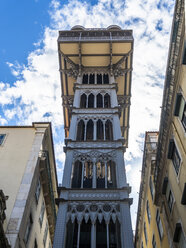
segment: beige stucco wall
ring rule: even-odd
[[[6,134],[5,140],[0,148],[0,189],[2,189],[5,195],[9,196],[9,197],[6,203],[7,207],[6,213],[7,223],[8,223],[15,201],[23,175],[28,159],[31,149],[34,138],[35,133],[35,129],[31,127],[27,128],[14,128],[0,128],[0,134]],[[5,226],[6,229],[6,223]]]

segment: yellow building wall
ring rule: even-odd
[[[160,211],[160,216],[163,227],[163,237],[161,241],[160,238],[157,226],[156,219],[157,208],[153,203],[151,195],[150,188],[148,187],[147,195],[147,199],[146,202],[145,201],[144,216],[144,220],[146,223],[147,233],[148,241],[146,245],[144,234],[144,230],[143,233],[143,243],[144,247],[153,248],[152,244],[153,234],[154,234],[156,242],[156,246],[159,248],[169,248],[168,238],[167,237],[166,228],[163,220],[163,216],[161,212]],[[146,204],[147,200],[149,201],[149,205],[151,216],[151,220],[149,224],[147,214],[146,208]]]
[[[0,128],[0,134],[6,134],[5,140],[0,148],[0,189],[2,189],[5,195],[9,197],[6,203],[7,208],[6,213],[6,219],[8,224],[14,204],[19,188],[22,178],[28,159],[31,150],[35,132],[34,128]],[[5,222],[5,229],[7,226]]]

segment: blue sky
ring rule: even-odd
[[[69,0],[64,1],[52,0],[0,0],[0,28],[1,32],[0,43],[0,125],[30,125],[34,121],[52,121],[59,180],[61,181],[65,156],[63,152],[63,140],[64,136],[63,127],[63,117],[62,113],[60,81],[58,69],[57,40],[58,30],[70,29],[73,26],[78,24],[87,27],[106,27],[112,24],[116,24],[125,29],[133,29],[134,37],[134,51],[133,70],[132,93],[132,101],[130,117],[129,146],[125,155],[127,175],[128,181],[132,187],[132,193],[131,195],[134,199],[134,205],[130,208],[134,217],[137,207],[137,202],[140,179],[140,173],[142,162],[142,154],[145,131],[149,131],[158,130],[162,98],[165,71],[174,4],[174,0],[103,0],[91,1]],[[133,228],[135,228],[135,218],[133,218]]]

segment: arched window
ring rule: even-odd
[[[75,219],[73,223],[71,222],[73,221],[69,220],[66,226],[66,241],[65,248],[72,248],[77,247],[77,242],[78,230],[78,226],[77,219]]]
[[[94,74],[90,74],[89,77],[89,84],[94,84],[95,82],[95,75]]]
[[[100,223],[98,219],[97,218],[96,225],[96,248],[107,248],[107,232],[105,220],[103,219],[101,223]]]
[[[83,120],[80,120],[78,124],[77,131],[77,136],[76,140],[79,141],[83,141],[84,139],[85,125]]]
[[[113,140],[113,133],[112,124],[110,120],[107,120],[105,124],[105,136],[106,140]]]
[[[83,188],[92,188],[92,183],[93,173],[92,169],[93,171],[93,163],[89,161],[88,161],[84,163],[84,168],[83,183]]]
[[[99,93],[97,96],[97,108],[102,108],[103,106],[103,96]]]
[[[89,120],[87,123],[86,138],[86,140],[93,140],[93,131],[94,127],[93,129],[94,125],[94,124],[92,120]]]
[[[97,84],[102,84],[102,74],[97,74]]]
[[[82,94],[81,96],[80,103],[80,108],[86,108],[87,96],[86,94]]]
[[[97,180],[97,188],[105,188],[105,163],[101,162],[97,162],[96,166]]]
[[[94,108],[94,95],[91,93],[88,97],[88,108]]]
[[[107,164],[107,187],[110,188],[116,188],[117,184],[116,186],[116,167],[114,162],[112,161],[108,161]]]
[[[97,139],[99,140],[103,140],[104,138],[103,124],[101,120],[99,119],[97,122]]]
[[[81,188],[81,184],[82,172],[82,163],[80,161],[76,161],[73,166],[72,179],[71,187],[74,188]]]
[[[82,84],[88,84],[88,74],[84,74],[83,76],[83,80]]]
[[[109,246],[115,248],[121,247],[121,243],[120,228],[120,224],[117,218],[115,224],[111,218],[109,225]]]
[[[104,74],[103,77],[103,83],[105,84],[109,84],[109,78],[108,74]]]
[[[111,107],[110,100],[110,96],[107,92],[104,97],[104,107],[106,108],[110,108]]]
[[[83,220],[81,224],[80,231],[80,238],[79,247],[86,248],[91,247],[91,229],[92,223],[91,225],[91,220],[89,219],[87,223],[86,223],[84,219]],[[74,248],[76,247],[78,246],[74,246]]]

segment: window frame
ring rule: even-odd
[[[149,182],[149,186],[152,199],[153,202],[154,199],[154,187],[152,178],[150,175]]]
[[[36,188],[35,193],[35,197],[37,205],[38,204],[41,190],[41,186],[40,179],[38,179]]]
[[[44,248],[46,246],[46,242],[47,240],[49,227],[48,226],[48,222],[46,222],[44,233],[43,238],[43,242]]]
[[[163,225],[161,220],[160,213],[159,209],[157,209],[156,216],[156,222],[159,235],[160,239],[160,242],[163,238],[164,230],[163,229]]]
[[[32,212],[31,214],[30,212],[29,217],[27,221],[26,230],[25,228],[24,240],[25,244],[29,244],[28,243],[30,236],[30,235],[32,228],[33,223]]]
[[[175,107],[174,114],[177,118],[178,117],[179,120],[184,130],[185,133],[186,131],[186,123],[183,121],[186,120],[186,101],[182,93],[180,92],[178,93],[177,94],[175,103]]]
[[[157,248],[156,239],[155,240],[155,235],[153,233],[152,242],[152,246],[153,248]]]
[[[144,226],[143,230],[144,228],[143,232],[144,230],[144,235],[146,244],[147,246],[148,241],[148,237],[147,233],[146,222],[144,222]]]
[[[3,145],[5,141],[6,135],[5,133],[1,133],[0,136],[0,146],[4,146]]]
[[[44,217],[45,209],[45,204],[43,199],[40,212],[39,219],[40,227],[42,227]]]
[[[146,209],[148,220],[149,225],[151,221],[151,214],[150,209],[149,202],[147,199],[146,205]]]
[[[181,166],[182,162],[182,158],[177,145],[175,139],[170,139],[169,143],[168,152],[168,159],[172,160],[173,165],[174,169],[175,172],[177,177],[179,176]]]

